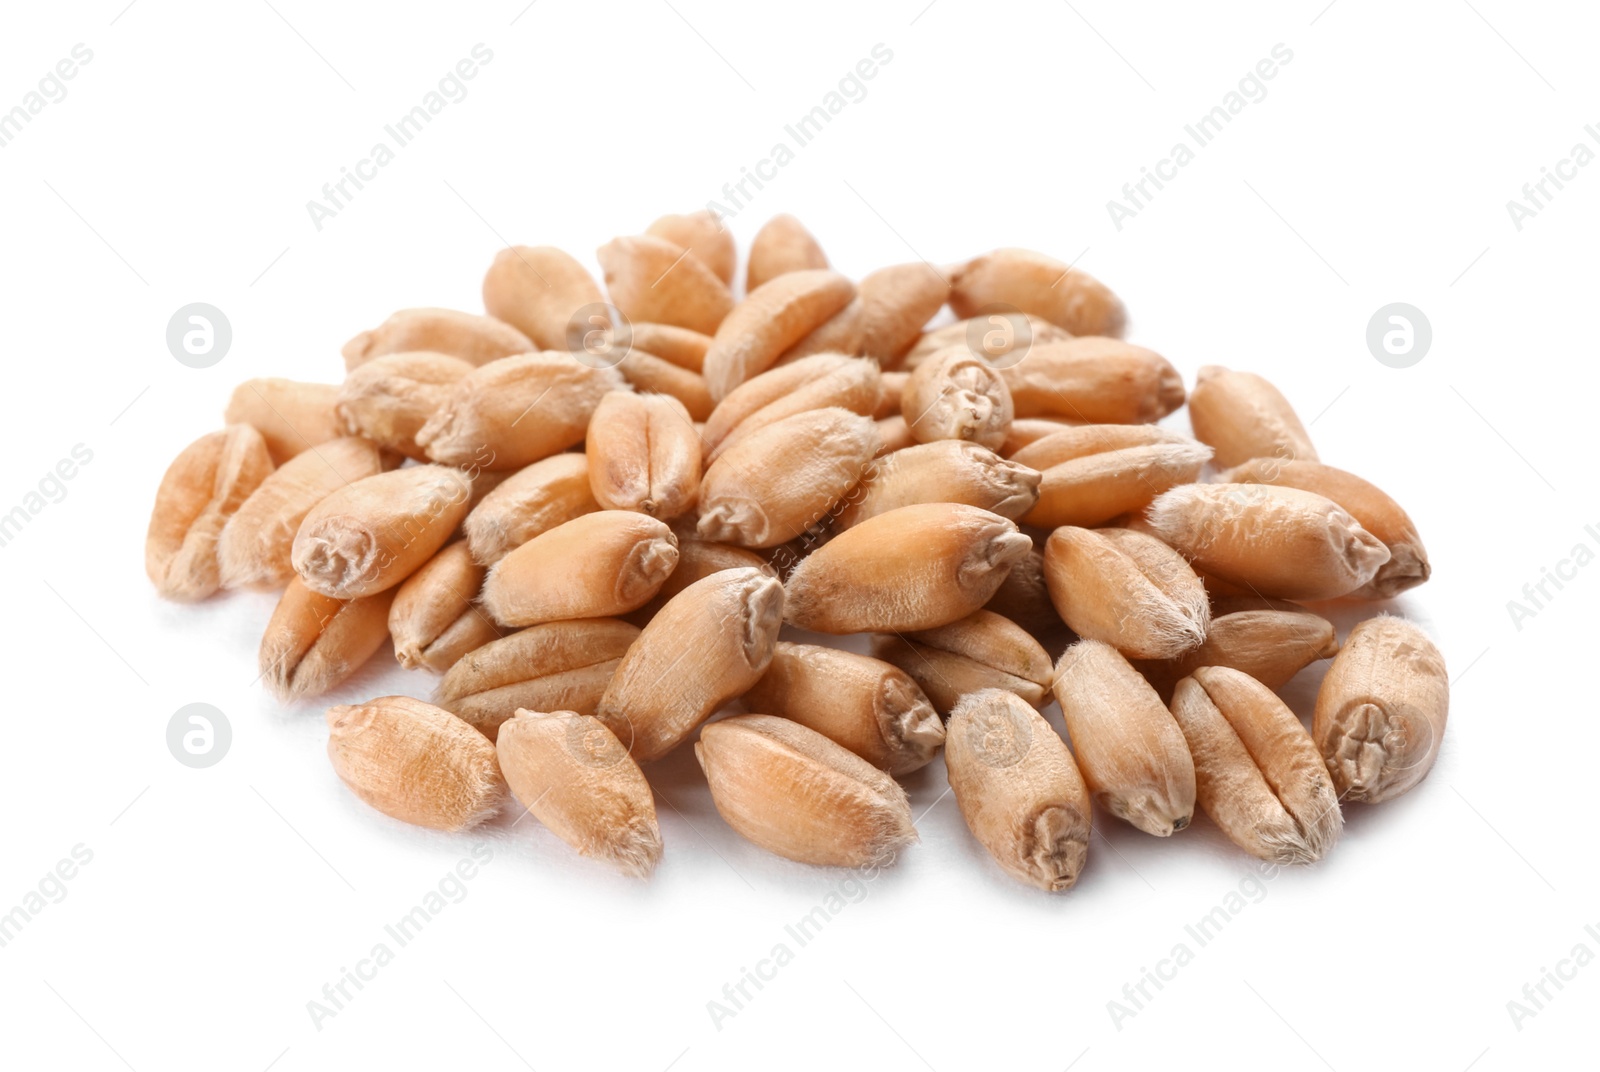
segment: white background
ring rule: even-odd
[[[0,1059],[8,1068],[283,1069],[356,1067],[1125,1069],[1227,1061],[1243,1067],[1489,1069],[1591,1066],[1600,965],[1584,969],[1518,1030],[1506,1005],[1581,942],[1600,955],[1600,878],[1594,860],[1594,615],[1600,568],[1585,567],[1518,629],[1506,605],[1580,543],[1600,548],[1592,440],[1600,167],[1590,166],[1517,231],[1505,205],[1600,125],[1593,12],[1578,4],[1302,2],[1219,5],[937,1],[763,4],[549,0],[440,5],[100,0],[12,9],[0,40],[0,109],[9,108],[80,41],[95,58],[0,154],[6,385],[4,513],[79,442],[94,458],[1,554],[9,683],[0,912],[23,899],[80,842],[94,857],[0,954]],[[1127,300],[1131,339],[1163,352],[1186,374],[1214,362],[1266,373],[1297,403],[1326,461],[1372,478],[1407,506],[1428,542],[1436,578],[1397,603],[1436,637],[1456,678],[1448,739],[1428,781],[1397,803],[1349,810],[1344,842],[1321,865],[1281,874],[1203,950],[1184,933],[1256,872],[1207,821],[1163,842],[1102,816],[1078,888],[1049,897],[1006,879],[966,832],[937,763],[907,780],[923,839],[802,950],[783,930],[835,890],[842,875],[788,863],[741,841],[716,815],[688,748],[652,768],[667,855],[651,884],[632,883],[577,858],[532,819],[459,838],[407,829],[359,804],[328,768],[321,703],[285,710],[256,685],[256,646],[274,597],[232,594],[192,608],[158,602],[142,572],[143,531],[158,478],[181,446],[216,426],[232,385],[254,375],[337,381],[342,342],[403,306],[479,309],[481,273],[504,242],[561,245],[592,265],[596,245],[719,196],[880,41],[893,61],[731,224],[742,246],[770,214],[795,212],[849,275],[920,257],[941,265],[1008,243],[1075,260]],[[319,233],[304,208],[480,41],[495,54],[468,89]],[[1294,59],[1148,208],[1116,230],[1105,207],[1281,41]],[[481,841],[494,858],[435,922],[319,1031],[306,1008]],[[195,300],[221,307],[235,331],[231,353],[208,371],[183,368],[165,348],[167,318]],[[220,765],[195,771],[173,761],[163,735],[174,710],[197,700],[226,711],[234,742]],[[1401,300],[1432,320],[1433,348],[1415,368],[1385,368],[1365,347],[1367,318]],[[796,955],[736,1017],[715,1026],[706,1005],[784,941]],[[1195,960],[1120,1026],[1106,1008],[1181,941]],[[340,689],[338,700],[431,689],[431,680],[383,666]],[[1318,671],[1285,690],[1306,714]]]

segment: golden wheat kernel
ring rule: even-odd
[[[1077,336],[1121,336],[1126,325],[1126,313],[1123,304],[1104,284],[1080,269],[1041,253],[1025,249],[1003,248],[974,258],[956,270],[952,278],[950,304],[957,317],[967,318],[982,314],[997,304],[1042,317]]]
[[[1180,555],[1156,538],[1126,529],[1091,529],[1063,526],[1050,535],[1044,554],[1045,579],[1053,602],[1063,621],[1082,637],[1106,642],[1131,658],[1173,659],[1203,642],[1210,622],[1209,602],[1203,583]]]
[[[664,523],[639,512],[604,510],[580,516],[537,536],[508,554],[493,566],[483,587],[482,604],[501,624],[522,626],[573,618],[613,617],[636,609],[653,597],[677,563],[677,539]]]
[[[662,395],[638,395],[631,392],[612,392],[603,397],[590,423],[585,446],[589,461],[588,471],[595,500],[605,509],[636,510],[665,521],[681,516],[694,505],[701,477],[702,442],[686,409],[675,399]]]
[[[291,559],[297,573],[311,589],[336,598],[350,599],[395,587],[413,573],[450,539],[468,510],[472,484],[464,473],[444,466],[426,465],[398,469],[356,481],[327,496],[306,515],[292,545]]]
[[[409,352],[386,355],[367,362],[348,374],[339,391],[336,409],[350,435],[361,435],[382,447],[421,460],[426,456],[416,441],[416,434],[439,408],[450,387],[471,372],[474,366],[465,361],[439,353]]]
[[[1388,599],[1426,581],[1432,575],[1428,554],[1410,517],[1398,503],[1376,486],[1350,473],[1315,461],[1260,458],[1248,461],[1220,475],[1223,482],[1268,484],[1296,488],[1321,495],[1337,503],[1389,549],[1390,557],[1368,583],[1350,593],[1352,598]]]
[[[781,584],[766,569],[740,568],[719,571],[689,586],[666,603],[627,650],[595,712],[641,762],[658,759],[677,746],[718,709],[756,684],[770,663],[782,617],[784,594]]]
[[[635,351],[641,351],[698,375],[702,372],[705,354],[712,341],[712,336],[673,325],[635,321],[630,326],[630,346]]]
[[[900,848],[918,840],[905,792],[889,775],[814,730],[775,716],[754,713],[708,724],[695,746],[695,755],[705,773],[716,809],[734,830],[757,845],[789,859],[820,866],[861,867],[888,864]]]
[[[693,213],[664,215],[653,222],[646,230],[646,234],[661,238],[688,252],[706,266],[726,285],[732,285],[736,263],[737,252],[732,233],[715,213],[706,208]]]
[[[217,544],[228,522],[274,470],[264,438],[250,425],[237,424],[202,437],[184,449],[167,469],[158,488],[147,529],[145,549],[145,570],[161,596],[180,601],[198,601],[216,592],[222,583]]]
[[[529,627],[491,642],[461,657],[444,675],[436,689],[435,702],[494,740],[500,725],[520,708],[535,710],[571,710],[581,714],[593,714],[622,657],[640,633],[636,627],[614,618],[565,620]]]
[[[1000,369],[1011,392],[1015,417],[1047,417],[1096,424],[1152,423],[1175,411],[1186,400],[1181,375],[1164,357],[1150,350],[1112,338],[1089,336],[1032,346],[1021,359]]]
[[[909,446],[874,461],[865,470],[860,484],[845,497],[834,521],[839,528],[847,528],[869,518],[903,506],[934,502],[960,503],[984,509],[1013,521],[1024,515],[1036,500],[1041,474],[1025,466],[1002,459],[990,449],[963,440],[944,440]]]
[[[933,628],[950,623],[982,607],[995,592],[1012,566],[1032,549],[1031,539],[1017,531],[1015,524],[995,514],[962,504],[935,503],[907,506],[878,515],[844,531],[803,559],[788,578],[788,620],[796,626],[825,633],[890,632]]]
[[[396,594],[389,615],[389,629],[398,663],[408,669],[427,669],[441,674],[467,653],[501,637],[502,632],[476,601],[486,570],[473,560],[465,540],[458,540],[442,549],[395,590]]]
[[[921,261],[878,269],[861,279],[856,298],[794,345],[779,359],[782,363],[820,352],[840,352],[874,359],[885,367],[895,366],[919,337],[923,325],[939,311],[949,294],[948,281],[932,267]]]
[[[1013,462],[1041,471],[1038,501],[1021,520],[1036,527],[1053,528],[1063,525],[1089,527],[1105,524],[1122,515],[1144,510],[1158,495],[1174,487],[1194,482],[1211,455],[1210,447],[1151,425],[1089,425],[1060,431],[1020,448],[1010,457]]]
[[[1134,663],[1165,699],[1170,699],[1177,681],[1206,665],[1238,669],[1273,689],[1284,684],[1312,662],[1333,657],[1339,649],[1333,624],[1323,617],[1295,605],[1244,609],[1218,615],[1215,603],[1205,642],[1174,659],[1138,661]]]
[[[765,675],[741,698],[748,710],[785,717],[817,731],[894,776],[927,766],[943,744],[945,735],[939,716],[913,678],[887,662],[846,651],[814,645],[779,642]]]
[[[544,825],[583,856],[598,859],[633,877],[648,878],[660,860],[662,845],[651,789],[641,770],[614,735],[595,718],[570,711],[538,712],[523,709],[501,726],[496,745],[499,762],[513,796]]]
[[[389,637],[388,616],[395,592],[394,588],[351,600],[340,600],[312,591],[297,577],[291,578],[263,634],[257,656],[262,679],[280,700],[290,702],[325,693],[343,682],[364,665]]]
[[[1042,439],[1073,428],[1085,426],[1087,422],[1058,418],[1015,418],[1008,427],[1006,439],[997,452],[1004,458],[1012,458],[1024,448]],[[1154,428],[1147,425],[1119,425],[1114,427],[1143,428]]]
[[[1019,697],[1038,709],[1048,703],[1054,673],[1051,658],[1041,645],[1020,626],[992,611],[981,610],[948,625],[933,629],[874,637],[874,654],[898,666],[916,680],[942,715],[948,716],[962,697],[984,689],[1001,689]]]
[[[713,399],[719,401],[728,396],[737,386],[772,367],[783,353],[813,329],[843,308],[855,295],[855,286],[848,278],[831,271],[817,269],[786,273],[751,291],[720,324],[704,359],[703,374]]]
[[[348,484],[384,471],[384,458],[376,445],[360,437],[345,437],[322,444],[293,458],[267,476],[226,522],[216,545],[221,584],[225,588],[278,588],[288,583],[295,575],[291,557],[294,538],[303,519],[318,502]]]
[[[880,375],[875,363],[827,352],[778,366],[741,384],[717,405],[706,423],[703,436],[707,448],[706,461],[710,464],[742,437],[785,418],[810,410],[836,406],[859,414],[875,417],[883,393]]]
[[[407,823],[447,831],[459,831],[478,824],[498,811],[506,790],[492,742],[449,712],[410,697],[387,696],[360,704],[331,707],[326,716],[329,729],[328,753],[336,774],[357,796],[380,812]]]
[[[1307,432],[1287,399],[1268,381],[1256,374],[1230,370],[1220,366],[1202,366],[1189,402],[1190,420],[1197,439],[1214,447],[1218,467],[1236,466],[1253,458],[1319,460]]]
[[[581,453],[560,453],[532,464],[508,476],[482,498],[463,521],[463,529],[475,559],[483,565],[492,565],[515,548],[565,522],[601,508],[592,493],[588,457]]]
[[[774,547],[796,537],[827,519],[844,495],[857,484],[878,446],[873,420],[834,406],[794,414],[740,438],[708,468],[700,485],[697,532],[704,539],[755,548]]]
[[[597,250],[609,299],[630,320],[665,323],[708,334],[713,333],[734,305],[734,299],[727,285],[704,263],[688,254],[687,250],[663,238],[651,235],[618,237]]]
[[[444,464],[493,470],[516,470],[581,442],[600,399],[609,391],[624,388],[623,376],[613,367],[592,367],[567,352],[546,351],[506,357],[475,369],[448,389],[433,415],[414,437],[430,459]]]

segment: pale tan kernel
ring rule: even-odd
[[[1214,447],[1218,466],[1235,466],[1256,457],[1317,462],[1317,454],[1308,433],[1286,398],[1266,378],[1213,365],[1201,367],[1188,405],[1196,438]]]
[[[985,689],[1002,689],[1041,709],[1049,702],[1054,672],[1049,653],[1019,625],[992,611],[980,610],[955,622],[934,629],[874,636],[873,654],[901,668],[919,684],[941,714],[948,716],[964,696]]]
[[[1317,698],[1312,733],[1339,797],[1373,804],[1392,799],[1413,788],[1429,773],[1439,753],[1447,723],[1450,684],[1443,657],[1430,639],[1414,623],[1387,615],[1363,621],[1351,632],[1324,679]]]
[[[1124,529],[1091,529],[1063,526],[1051,534],[1044,552],[1044,574],[1053,603],[1064,622],[1082,637],[1106,642],[1131,658],[1173,659],[1203,642],[1210,622],[1209,600],[1202,582],[1179,554],[1152,536]]]
[[[690,253],[708,268],[726,285],[732,285],[736,264],[736,247],[731,231],[724,226],[716,214],[706,208],[689,214],[668,214],[657,219],[647,228],[646,233],[661,238]]]
[[[306,449],[349,434],[336,411],[339,388],[336,384],[307,383],[278,378],[262,378],[244,381],[234,391],[223,414],[227,424],[248,424],[260,432],[275,465],[281,465]]]
[[[781,214],[772,218],[760,228],[751,243],[747,268],[746,291],[752,292],[779,275],[793,272],[829,268],[828,261],[815,237],[793,215]]]
[[[893,509],[920,503],[950,502],[979,507],[1014,521],[1025,515],[1037,499],[1040,474],[1027,466],[1002,459],[984,446],[961,440],[945,440],[908,446],[881,458],[865,468],[860,485],[846,497],[835,521],[839,528],[846,528]]]
[[[920,364],[911,374],[902,392],[901,411],[913,436],[924,443],[947,439],[969,440],[994,450],[1002,445],[1014,414],[1010,392],[1001,373],[962,347],[955,347]]]
[[[1085,864],[1092,825],[1090,795],[1071,753],[1050,725],[1033,708],[1009,692],[989,688],[967,695],[954,709],[947,732],[946,767],[956,802],[970,830],[1005,872],[1020,881],[1053,893],[1073,887]]]
[[[1267,484],[1296,488],[1321,495],[1339,504],[1389,549],[1390,556],[1369,582],[1349,594],[1354,598],[1388,599],[1426,581],[1432,575],[1428,554],[1410,517],[1398,503],[1376,486],[1350,473],[1314,461],[1257,458],[1229,470],[1221,475],[1222,482]]]
[[[1058,661],[1053,689],[1059,702],[1080,769],[1096,802],[1114,815],[1155,836],[1166,837],[1189,826],[1196,800],[1196,771],[1184,735],[1151,686],[1113,647],[1095,640],[1083,640],[1069,647]]]
[[[628,392],[613,392],[603,397],[590,424],[585,446],[589,461],[588,471],[595,500],[605,509],[636,510],[662,520],[670,520],[687,512],[695,503],[701,477],[702,442],[685,407],[674,399],[663,395],[639,395]]]
[[[1269,688],[1238,670],[1206,666],[1178,683],[1171,708],[1193,755],[1198,802],[1209,817],[1239,846],[1258,858],[1287,864],[1311,863],[1325,855],[1339,839],[1343,823],[1337,795],[1316,747],[1298,719]]]
[[[588,271],[568,253],[552,247],[515,246],[502,249],[496,256],[484,278],[481,294],[488,314],[518,329],[541,350],[567,350],[569,328],[581,310],[604,303],[602,292]]]
[[[1190,560],[1196,569],[1261,596],[1298,600],[1324,600],[1346,595],[1369,583],[1390,556],[1388,548],[1339,505],[1321,495],[1288,487],[1252,484],[1190,484],[1166,492],[1153,502],[1146,514],[1151,531]]]
[[[742,436],[707,469],[699,489],[698,534],[704,539],[756,548],[773,547],[792,539],[826,519],[847,492],[859,482],[878,445],[874,422],[869,418],[835,407],[800,412]]]
[[[608,293],[616,307],[631,320],[670,324],[707,334],[714,333],[735,303],[727,285],[705,263],[690,255],[688,250],[658,236],[641,235],[614,239],[596,251]]]
[[[1166,359],[1153,351],[1111,338],[1087,336],[1030,347],[1026,355],[1014,364],[1002,364],[1001,371],[1012,397],[1015,415],[1020,418],[1045,417],[1097,424],[1127,424],[1155,422],[1184,404],[1185,392],[1180,374]]]
[[[436,412],[416,434],[416,441],[430,459],[445,464],[495,470],[518,469],[581,442],[596,406],[607,392],[623,388],[623,379],[615,368],[590,366],[567,352],[546,351],[504,358],[473,370],[447,390]]]
[[[389,616],[389,629],[398,663],[408,669],[425,669],[443,673],[465,654],[503,636],[502,631],[476,601],[486,570],[472,558],[466,541],[458,540],[439,552],[397,588]]]
[[[450,387],[471,372],[474,366],[460,359],[433,352],[403,352],[375,358],[348,374],[339,392],[336,410],[350,434],[363,436],[382,447],[421,460],[426,456],[416,441],[416,435],[443,403]]]
[[[347,372],[386,354],[423,351],[444,353],[476,366],[504,357],[537,349],[530,339],[511,325],[490,317],[442,308],[401,309],[375,328],[355,335],[342,349]]]

